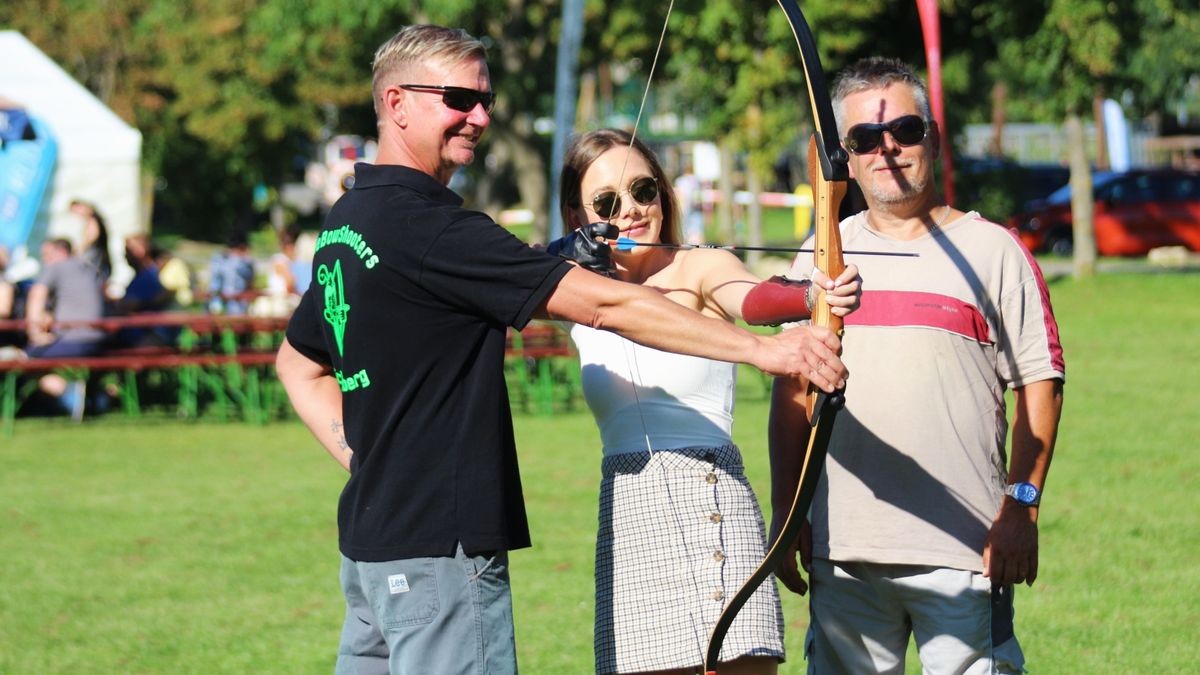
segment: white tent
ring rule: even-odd
[[[143,230],[142,202],[140,196],[140,161],[142,137],[140,132],[127,124],[21,34],[15,31],[0,31],[0,97],[22,107],[49,126],[58,144],[58,159],[53,178],[39,218],[45,226],[33,228],[53,236],[63,236],[77,241],[81,233],[69,231],[66,216],[71,199],[91,201],[105,219],[109,232],[111,253],[118,277],[130,274],[122,259],[124,237]]]

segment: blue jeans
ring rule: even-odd
[[[60,339],[49,344],[28,348],[27,353],[30,358],[65,358],[88,357],[98,354],[100,350],[100,345],[98,341],[75,341]]]
[[[347,607],[336,666],[336,675],[394,675],[423,673],[491,675],[517,672],[507,552],[492,555],[466,556],[460,545],[454,557],[419,558],[375,563],[351,561],[343,556],[340,576]]]

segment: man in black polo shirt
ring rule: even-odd
[[[659,349],[751,364],[775,375],[803,375],[829,391],[845,377],[835,335],[822,329],[799,329],[774,336],[758,336],[689,310],[648,289],[607,279],[525,245],[483,214],[461,208],[462,199],[446,187],[455,170],[470,163],[494,101],[482,45],[461,30],[410,25],[384,44],[375,55],[373,93],[380,129],[378,163],[356,165],[354,186],[335,204],[317,241],[312,284],[295,312],[277,359],[278,372],[299,415],[330,454],[352,473],[339,502],[339,543],[347,611],[337,663],[337,673],[516,672],[506,552],[530,545],[503,371],[506,328],[522,328],[534,316],[559,318],[610,330]]]

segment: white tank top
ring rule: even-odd
[[[654,450],[693,447],[714,447],[730,444],[736,364],[664,352],[636,344],[613,333],[572,324],[570,334],[580,354],[583,393],[599,427],[605,455],[647,451],[647,439]]]

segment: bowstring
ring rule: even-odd
[[[624,178],[637,136],[638,129],[643,115],[649,92],[652,83],[674,5],[674,0],[670,0],[648,76],[647,83],[642,95],[638,110],[631,133],[631,137],[618,179],[617,186],[624,186]],[[638,393],[639,382],[633,382],[633,390],[636,406],[648,453],[652,456],[653,451],[649,436],[648,429]],[[633,365],[636,366],[637,360],[636,350],[626,350],[627,362],[632,353]],[[638,378],[640,381],[640,367],[638,367]],[[632,366],[630,372],[632,378],[634,374]]]
[[[686,603],[693,633],[702,668],[706,657],[707,634],[703,629],[703,616],[698,621],[694,602],[699,600],[701,594],[694,567],[687,555],[688,546],[686,532],[677,510],[665,466],[660,465],[659,469],[662,476],[671,515],[683,546],[683,562],[692,586],[694,601]],[[617,185],[622,186],[635,143],[665,39],[675,0],[670,0],[648,75],[647,82],[641,99]],[[630,370],[631,386],[649,460],[653,461],[655,455],[638,390],[642,380],[636,345],[625,344],[625,356]],[[669,190],[669,185],[661,188]]]
[[[618,185],[623,185],[623,178],[625,174],[646,104],[667,31],[675,0],[670,0],[662,28],[648,75],[647,83],[642,96],[631,134],[631,138],[619,178]]]

